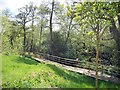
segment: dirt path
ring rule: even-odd
[[[59,63],[48,60],[44,59],[37,58],[33,57],[36,61],[41,62],[43,62],[47,64],[53,64],[62,68],[66,69],[70,71],[73,71],[79,73],[84,74],[88,76],[96,78],[95,77],[95,71],[81,68],[74,67],[61,64],[59,64]],[[101,80],[109,81],[113,82],[118,83],[120,84],[120,79],[116,77],[110,75],[104,74],[102,76],[101,72],[98,72],[99,78]]]

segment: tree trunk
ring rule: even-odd
[[[25,24],[25,22],[23,26],[24,34],[24,38],[23,45],[24,49],[23,49],[25,53],[26,49],[26,33]]]
[[[39,51],[41,48],[41,43],[42,33],[43,27],[41,23],[41,25],[40,29],[41,27],[40,31],[40,35],[39,40],[40,38],[39,43]]]
[[[50,54],[53,54],[52,47],[53,42],[52,37],[52,20],[53,16],[54,4],[54,0],[52,2],[52,9],[50,17]]]
[[[99,55],[99,39],[100,41],[99,34],[99,26],[98,24],[98,28],[96,32],[96,90],[98,90],[98,67]]]
[[[13,42],[14,38],[12,34],[10,37],[10,43],[13,49]]]
[[[34,21],[35,11],[35,7],[32,7],[32,25],[31,23],[32,29],[32,33],[31,46],[30,51],[33,52],[34,50]]]
[[[68,30],[66,38],[64,45],[67,43],[69,38],[71,27],[72,22],[73,18],[71,18],[70,21],[68,28]]]
[[[32,15],[32,22],[31,27],[32,25],[32,38],[31,43],[31,47],[30,51],[33,52],[34,46],[34,41],[33,43],[34,39],[34,10],[33,8]]]

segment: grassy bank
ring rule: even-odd
[[[54,65],[50,64],[39,63],[35,61],[32,59],[25,57],[17,55],[2,55],[2,86],[5,88],[11,87],[12,88],[14,87],[19,88],[17,87],[24,88],[48,88],[52,87],[69,88],[94,88],[95,86],[95,79],[90,77],[88,77],[84,75],[72,72],[59,68]],[[111,82],[101,81],[99,81],[99,87],[102,88],[120,88],[120,84],[116,84]]]

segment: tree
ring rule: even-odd
[[[49,22],[50,27],[49,25],[50,31],[50,54],[53,54],[52,49],[53,42],[52,37],[52,30],[53,32],[52,28],[53,30],[52,24],[53,16],[54,6],[54,2],[55,4],[54,0],[52,2],[52,8],[51,6],[52,10],[51,8],[50,19],[50,24]]]
[[[2,42],[5,42],[3,44],[7,43],[6,44],[6,46],[9,46],[9,49],[14,49],[13,44],[14,46],[14,42],[16,38],[17,34],[17,32],[15,28],[16,28],[17,24],[15,21],[10,20],[11,16],[10,12],[7,10],[3,10],[3,14],[1,18],[2,18],[1,21],[2,19],[2,23],[3,29],[2,27],[2,32],[4,36],[3,35],[3,39],[6,39]],[[4,49],[5,49],[5,48],[4,47]]]
[[[39,50],[41,50],[42,37],[42,33],[44,29],[48,27],[47,25],[48,23],[47,22],[49,21],[47,16],[50,12],[49,8],[47,6],[49,5],[45,2],[42,2],[38,8],[37,7],[37,12],[38,18],[37,16],[38,20],[38,24],[37,25],[39,26],[37,26],[39,29]]]
[[[26,24],[31,21],[30,19],[30,15],[32,8],[31,10],[31,6],[27,5],[26,6],[19,9],[19,12],[16,16],[16,21],[22,25],[22,28],[24,32],[24,36],[23,45],[23,50],[25,53],[26,49],[26,44],[27,46],[26,39],[26,32],[27,28]]]
[[[104,20],[110,21],[111,25],[109,30],[113,37],[116,43],[117,56],[116,54],[117,57],[116,57],[118,61],[118,64],[117,64],[120,68],[120,8],[119,10],[120,6],[119,2],[111,2],[113,3],[105,4],[103,8],[105,10],[103,11],[107,13],[100,16],[102,17],[98,17]],[[120,75],[120,72],[119,73]]]
[[[82,25],[83,28],[89,27],[93,30],[94,34],[96,37],[96,89],[98,89],[98,68],[99,54],[99,50],[100,38],[106,29],[107,28],[109,27],[110,23],[109,21],[104,20],[98,17],[102,17],[100,16],[104,13],[103,9],[104,3],[100,3],[96,2],[93,3],[89,2],[85,2],[83,3],[79,3],[75,4],[75,6],[76,10],[74,11],[75,13],[74,12],[75,19],[78,23]]]
[[[63,36],[59,33],[61,32],[55,31],[51,34],[53,34],[53,42],[52,49],[53,55],[60,56],[62,55],[62,57],[65,52],[66,50],[66,47],[62,48],[64,47],[61,47],[64,41],[63,40]]]
[[[31,23],[32,35],[31,43],[30,50],[31,52],[35,51],[33,50],[34,48],[34,22],[36,17],[35,16],[36,12],[35,14],[36,10],[36,6],[32,5],[34,4],[32,2],[30,6],[31,8]]]

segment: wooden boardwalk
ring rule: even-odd
[[[65,69],[71,71],[76,72],[82,74],[84,74],[88,76],[96,78],[95,77],[95,71],[81,68],[69,66],[65,65],[55,62],[48,60],[39,58],[33,57],[36,61],[41,62],[43,62],[47,64],[53,64],[57,66]],[[109,81],[113,82],[118,83],[120,84],[120,79],[116,77],[109,75],[105,74],[101,74],[101,72],[98,72],[98,76],[100,77],[97,77],[101,80]]]

